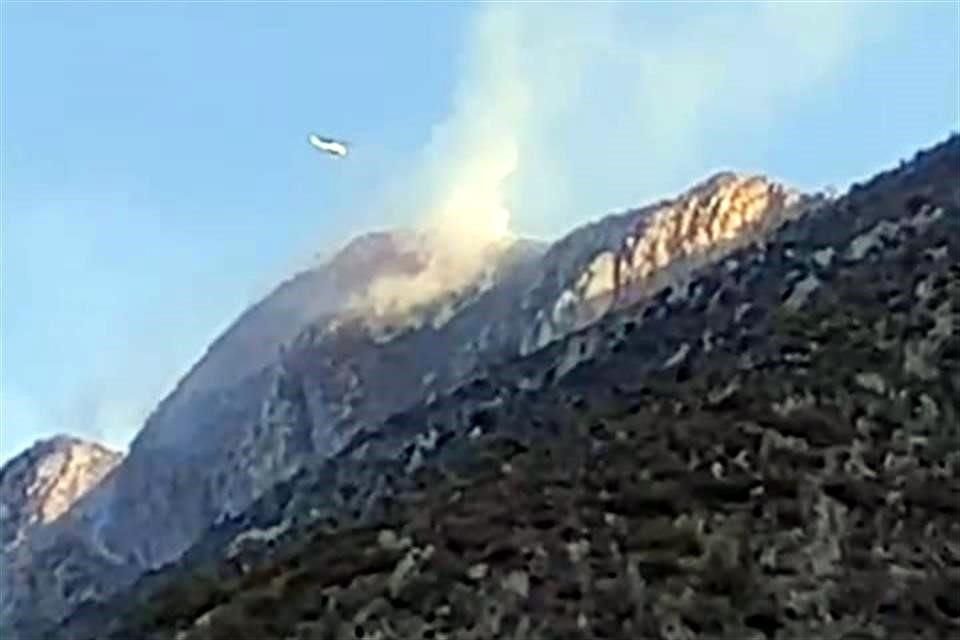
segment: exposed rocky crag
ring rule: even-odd
[[[56,436],[36,443],[0,468],[0,548],[8,550],[23,542],[33,527],[52,522],[66,512],[69,507],[103,479],[122,460],[122,455],[98,444],[67,436]]]
[[[67,436],[58,436],[39,441],[0,468],[0,613],[6,614],[12,605],[12,593],[18,577],[25,568],[20,561],[22,548],[38,529],[57,520],[76,502],[102,481],[121,461],[122,455],[98,444]]]
[[[576,297],[578,281],[602,252],[610,250],[611,306],[597,320],[520,358],[525,334],[499,338],[507,347],[500,364],[478,364],[461,384],[445,363],[421,365],[448,386],[382,423],[360,403],[345,417],[359,416],[342,448],[327,462],[301,466],[239,516],[225,518],[177,564],[141,578],[133,590],[103,605],[81,608],[62,629],[104,637],[103,620],[112,620],[112,637],[203,638],[503,638],[943,638],[960,631],[960,341],[960,138],[956,137],[833,201],[819,199],[777,209],[779,219],[721,253],[698,258],[697,246],[626,240],[630,229],[684,229],[652,214],[608,218],[621,234],[592,231],[596,243],[566,270],[544,265],[565,246],[559,242],[533,267],[533,292],[554,289],[533,305],[532,317],[549,318],[565,291]],[[314,368],[330,347],[312,341],[288,354],[270,406],[279,408],[274,429],[305,430],[311,410],[306,391],[331,379]],[[658,284],[638,265],[636,246],[661,268],[657,252],[671,250],[689,263]],[[376,353],[408,360],[419,328]],[[372,379],[363,364],[366,334],[355,326],[358,380]],[[406,398],[421,371],[417,369],[396,393]],[[748,189],[778,202],[781,190]]]

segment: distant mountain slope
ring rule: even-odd
[[[958,519],[960,499],[960,335],[960,137],[954,136],[900,168],[853,187],[846,197],[782,218],[783,225],[752,235],[750,244],[704,259],[573,333],[550,340],[529,355],[480,368],[466,381],[376,425],[363,425],[334,459],[301,469],[258,499],[242,516],[226,519],[174,566],[140,580],[135,589],[104,605],[84,607],[62,628],[73,637],[85,633],[118,638],[406,637],[539,638],[943,638],[960,631]],[[270,406],[287,408],[275,427],[292,429],[307,411],[312,369],[294,355]],[[562,278],[532,313],[543,318],[584,271],[575,267],[576,278]],[[599,241],[583,264],[590,264],[604,244]],[[416,343],[414,334],[391,346]]]
[[[38,441],[25,451],[10,460],[0,468],[0,615],[8,616],[15,603],[15,586],[24,567],[19,560],[24,549],[38,529],[57,520],[79,500],[99,484],[121,461],[122,455],[98,444],[67,436],[57,436]]]
[[[66,436],[57,436],[52,438],[38,441],[25,451],[7,462],[0,470],[0,548],[7,550],[21,543],[32,528],[53,521],[64,513],[81,497],[100,482],[122,460],[122,455],[98,444]]]
[[[425,258],[422,243],[413,233],[399,232],[374,232],[356,238],[324,264],[296,275],[280,285],[265,298],[246,311],[219,337],[208,348],[204,355],[179,383],[176,390],[160,404],[138,436],[134,446],[155,447],[175,447],[197,436],[194,415],[216,418],[217,402],[226,403],[232,389],[241,388],[278,360],[280,347],[294,339],[309,323],[335,315],[347,308],[351,300],[376,281],[386,276],[410,274],[422,269]]]
[[[339,445],[323,397],[315,409],[315,434],[287,439],[287,430],[271,427],[276,415],[268,405],[275,394],[284,392],[282,381],[286,365],[282,354],[311,323],[334,330],[344,348],[350,346],[350,326],[355,326],[370,287],[386,278],[414,277],[430,265],[432,247],[424,235],[401,231],[369,234],[354,241],[328,263],[285,284],[237,321],[149,418],[131,446],[129,455],[108,479],[77,504],[60,521],[32,535],[11,560],[19,569],[10,573],[0,630],[9,635],[36,618],[60,617],[83,598],[117,590],[146,569],[166,563],[191,545],[213,522],[245,508],[259,493],[293,473],[305,458],[330,455]],[[523,241],[491,249],[480,277],[485,283],[539,255],[538,244]],[[467,291],[451,292],[442,304],[455,305],[476,294],[469,285]],[[382,342],[390,337],[373,321],[365,330]],[[341,399],[330,398],[331,407]]]

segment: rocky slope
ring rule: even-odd
[[[242,517],[226,520],[176,566],[141,580],[134,590],[104,606],[85,608],[67,622],[72,638],[112,621],[114,638],[541,638],[943,638],[960,632],[960,335],[960,138],[956,137],[764,236],[762,241],[697,268],[652,295],[526,357],[494,367],[453,391],[391,417],[381,429],[361,431],[332,461],[303,470],[262,497]]]
[[[56,436],[36,443],[0,468],[0,549],[9,550],[23,542],[33,528],[53,521],[62,515],[81,497],[100,482],[121,461],[122,455],[98,444],[66,436]]]
[[[353,243],[326,266],[287,283],[230,329],[148,420],[125,461],[109,481],[75,507],[67,517],[24,548],[17,561],[25,573],[11,590],[13,606],[3,618],[10,628],[26,628],[67,613],[82,597],[114,591],[141,573],[177,558],[213,523],[228,521],[273,485],[293,477],[304,466],[334,455],[361,430],[375,430],[385,418],[419,401],[433,398],[482,369],[534,350],[596,320],[630,291],[636,296],[670,257],[678,269],[752,241],[817,200],[791,193],[766,179],[723,173],[675,199],[610,217],[576,231],[545,251],[538,243],[515,241],[490,247],[471,262],[480,267],[415,305],[380,307],[384,292],[420,286],[459,261],[436,259],[437,247],[419,233],[376,234]],[[289,341],[292,330],[307,317],[314,318]],[[70,590],[61,583],[67,567],[72,578]],[[271,343],[277,348],[273,361],[268,358]],[[615,253],[614,270],[604,267]]]
[[[98,444],[66,436],[58,436],[39,441],[0,468],[0,613],[7,613],[12,605],[12,596],[22,569],[22,550],[37,530],[57,520],[75,503],[100,483],[121,461],[122,455]]]
[[[328,463],[302,466],[239,517],[225,519],[175,567],[141,579],[136,592],[149,593],[190,566],[204,566],[225,554],[233,558],[232,570],[241,571],[273,548],[323,526],[339,526],[378,517],[395,496],[415,488],[423,464],[459,465],[470,461],[494,428],[531,443],[565,434],[566,415],[590,414],[592,405],[666,407],[666,418],[687,414],[677,394],[720,404],[746,393],[770,404],[755,416],[762,436],[770,429],[763,420],[777,420],[813,406],[840,421],[848,420],[868,433],[852,440],[849,450],[829,453],[859,463],[867,447],[896,444],[863,426],[903,413],[953,447],[950,425],[957,425],[955,354],[955,277],[958,188],[960,141],[955,137],[898,171],[881,175],[838,202],[804,199],[788,208],[769,207],[764,214],[731,216],[727,219],[760,221],[716,254],[706,255],[691,244],[626,240],[631,230],[684,229],[682,224],[655,223],[684,211],[730,211],[730,202],[748,203],[733,210],[748,211],[757,197],[707,197],[691,207],[691,197],[603,220],[551,248],[542,259],[514,272],[527,303],[513,306],[516,315],[543,319],[556,308],[589,308],[583,276],[603,251],[646,245],[641,266],[659,251],[673,251],[673,275],[656,286],[648,273],[623,287],[613,278],[613,301],[630,307],[605,316],[576,333],[553,340],[527,358],[508,360],[520,351],[530,332],[489,329],[493,344],[505,345],[501,364],[475,367],[469,381],[392,417],[381,426],[361,401],[344,409],[343,421],[356,417],[348,444]],[[302,434],[311,425],[308,390],[331,379],[313,366],[338,355],[354,365],[353,390],[385,371],[403,387],[396,395],[413,398],[421,371],[390,364],[390,353],[410,365],[423,332],[435,340],[464,316],[455,314],[446,324],[421,323],[384,342],[357,324],[347,325],[356,339],[344,353],[326,351],[315,333],[290,352],[269,407],[281,408],[272,430]],[[798,343],[773,310],[780,306],[789,315],[823,299],[863,311],[848,329],[864,330],[863,343],[846,355],[864,356],[879,369],[846,373],[841,343],[826,340],[844,332],[843,313],[819,321],[823,327]],[[82,610],[70,623],[109,618],[115,604]],[[427,362],[422,374],[455,381],[450,364]],[[908,385],[879,404],[864,400],[892,387],[888,376]],[[878,319],[876,306],[889,302],[900,315],[886,325]],[[825,340],[833,346],[822,354],[817,376],[811,376],[810,361]],[[385,360],[384,369],[363,369],[367,350]],[[502,299],[495,286],[469,308]],[[453,352],[468,359],[477,348],[468,341]],[[906,313],[914,302],[930,306],[915,318]],[[775,203],[781,190],[752,188]],[[765,387],[761,380],[785,367],[789,371]],[[943,460],[948,478],[954,463],[949,456]],[[693,457],[716,457],[717,451],[701,451]],[[886,352],[887,361],[871,345],[870,338]],[[817,428],[817,418],[796,418]],[[936,265],[932,276],[917,265]],[[613,275],[624,272],[614,259]],[[737,177],[721,175],[713,184]],[[856,323],[873,321],[868,330]]]
[[[371,284],[388,277],[401,277],[421,272],[430,261],[430,243],[420,234],[401,232],[377,232],[356,239],[325,264],[288,281],[237,320],[149,417],[121,466],[54,523],[36,530],[7,557],[14,570],[6,571],[0,629],[7,637],[39,620],[60,617],[81,600],[111,592],[150,568],[174,559],[219,517],[240,510],[298,462],[296,456],[323,455],[336,444],[331,438],[298,450],[282,449],[277,440],[257,439],[262,425],[270,423],[264,408],[279,375],[282,350],[311,322],[334,323],[338,317],[351,317]],[[504,260],[518,261],[536,252],[536,244],[521,243],[507,251]],[[499,252],[489,259],[490,269],[497,269]]]
[[[416,283],[431,267],[431,247],[417,234],[385,234],[361,241],[301,282],[320,282],[324,308],[303,301],[304,315],[275,332],[232,329],[152,416],[114,477],[56,524],[34,535],[18,561],[24,570],[11,591],[14,605],[2,622],[27,634],[67,613],[84,598],[98,599],[192,548],[186,564],[233,550],[238,557],[258,552],[258,540],[297,535],[299,528],[333,513],[369,517],[380,500],[462,427],[469,430],[528,395],[574,373],[583,359],[603,358],[628,329],[610,323],[620,309],[649,299],[669,283],[678,293],[658,301],[666,305],[690,295],[726,298],[708,283],[690,283],[693,272],[747,246],[765,243],[775,229],[829,203],[824,198],[798,195],[764,178],[722,173],[675,199],[609,217],[577,230],[548,249],[524,241],[490,248],[481,268],[457,288],[400,311],[363,305],[379,284]],[[716,341],[713,334],[702,335],[703,342],[673,345],[657,338],[648,359],[675,358],[680,366]],[[275,295],[237,324],[286,317]],[[671,329],[655,310],[645,336]],[[808,293],[815,281],[799,279],[792,304]],[[253,353],[246,368],[236,363],[248,347]],[[234,370],[218,388],[219,370]],[[272,360],[265,355],[272,340],[278,349]],[[709,297],[698,302],[711,308],[719,304]],[[389,460],[396,473],[382,473]],[[398,412],[426,403],[411,414]],[[212,523],[215,529],[195,546]],[[492,383],[498,375],[510,383]]]

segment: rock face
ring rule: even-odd
[[[241,515],[223,520],[174,565],[141,578],[133,588],[102,605],[82,608],[52,637],[141,638],[619,638],[940,639],[960,631],[960,406],[960,181],[960,137],[955,136],[905,165],[784,222],[748,244],[704,264],[522,359],[504,360],[378,424],[362,426],[332,458],[306,466],[262,495]],[[313,369],[293,357],[286,378],[284,426],[301,419]],[[561,277],[554,289],[559,297],[574,279]]]
[[[393,307],[369,313],[368,293],[378,284],[415,278],[433,265],[431,238],[402,231],[373,233],[354,240],[328,262],[285,283],[236,322],[150,416],[122,464],[96,490],[87,495],[55,523],[36,532],[8,560],[18,570],[7,572],[0,631],[8,635],[48,618],[60,617],[81,600],[111,592],[145,571],[174,559],[214,522],[242,510],[264,490],[293,473],[304,459],[328,456],[341,445],[337,429],[339,412],[357,400],[349,395],[324,398],[320,390],[308,390],[311,413],[307,422],[297,422],[298,392],[286,383],[288,364],[284,352],[299,349],[320,330],[338,351],[349,351],[359,335],[374,348],[391,340],[391,332],[422,323],[421,315],[437,326],[490,287],[490,282],[536,258],[542,251],[537,243],[522,241],[490,248],[482,255],[483,268],[429,308],[411,308],[399,318]],[[351,384],[350,369],[346,366],[332,369],[330,385]]]
[[[122,459],[122,455],[97,444],[66,436],[58,436],[53,438],[39,441],[4,465],[0,472],[0,547],[5,551],[12,549],[24,541],[33,528],[54,521],[67,511],[74,503],[102,480]]]
[[[26,543],[37,530],[61,517],[75,503],[101,482],[121,461],[122,455],[98,444],[66,436],[57,436],[37,443],[5,464],[0,471],[0,613],[8,616],[14,601],[12,597],[21,567],[18,560]]]
[[[329,264],[298,281],[326,286],[322,307],[274,294],[230,331],[152,416],[111,480],[80,502],[63,519],[32,536],[20,564],[8,629],[33,637],[41,626],[66,614],[84,598],[98,600],[147,572],[137,587],[145,589],[178,568],[153,570],[179,558],[181,568],[231,555],[242,565],[327,519],[350,522],[374,518],[393,497],[407,490],[431,460],[470,461],[472,448],[506,417],[531,439],[557,435],[560,423],[539,416],[528,400],[582,379],[588,369],[600,382],[590,393],[629,385],[621,370],[591,369],[589,363],[613,361],[631,344],[630,381],[646,376],[685,375],[709,353],[743,352],[748,363],[761,356],[744,348],[757,338],[739,327],[758,327],[783,300],[800,310],[818,295],[831,272],[859,255],[865,261],[900,235],[901,205],[833,218],[827,213],[845,205],[794,193],[764,178],[723,173],[670,201],[608,217],[575,231],[548,248],[518,241],[488,249],[469,278],[405,307],[368,305],[371,295],[381,301],[384,280],[394,288],[420,282],[435,262],[429,241],[415,234],[388,234],[355,243]],[[941,347],[922,341],[909,348],[911,368],[928,376]],[[273,309],[282,298],[304,315],[272,332],[240,328],[246,321],[272,328],[286,312]],[[936,176],[919,171],[899,181],[930,190]],[[236,364],[248,344],[262,345],[245,368]],[[770,249],[773,240],[810,249],[800,257],[795,248]],[[956,158],[956,138],[935,157]],[[919,233],[926,210],[902,234]],[[69,567],[73,589],[63,590],[64,567]],[[940,202],[955,203],[956,193],[937,193]],[[278,350],[273,358],[263,355],[272,340]],[[899,230],[876,231],[883,221]],[[568,402],[583,405],[589,394]],[[222,379],[220,369],[236,370]]]
[[[561,259],[550,265],[561,270],[560,279],[570,284],[557,295],[546,278],[532,296],[540,302],[539,309],[521,348],[523,354],[530,353],[569,333],[590,325],[613,308],[636,302],[668,284],[680,285],[693,269],[718,259],[733,250],[757,241],[773,229],[824,201],[823,197],[805,196],[760,176],[746,176],[724,171],[694,187],[682,197],[620,219],[621,225],[603,224],[576,232],[557,245],[558,253],[568,246],[576,247],[577,254],[585,245],[589,247],[590,261],[587,265],[575,260],[571,274],[562,272],[568,260]],[[543,306],[543,298],[552,299],[552,306]]]

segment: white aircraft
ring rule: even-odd
[[[328,138],[323,138],[311,133],[308,138],[309,143],[314,147],[329,154],[340,157],[347,156],[348,150],[346,143]]]

